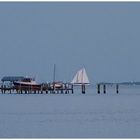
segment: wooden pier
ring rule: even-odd
[[[73,94],[74,92],[73,85],[69,83],[63,83],[61,88],[53,88],[50,83],[48,84],[42,84],[40,88],[34,89],[36,88],[32,88],[32,86],[25,87],[23,86],[20,87],[20,85],[18,88],[14,86],[11,86],[1,85],[0,88],[2,94],[7,93],[13,93],[24,94],[22,93],[27,94],[41,94],[46,93],[46,94],[50,93],[53,94],[58,93],[56,94],[61,93],[61,94],[63,93],[67,94],[71,92]]]
[[[100,94],[101,92],[101,86],[103,90],[104,95],[105,94],[107,93],[107,88],[106,88],[108,84],[102,83],[98,83],[97,86],[97,93]],[[117,83],[112,83],[112,85],[115,85],[116,92],[118,95],[119,91],[119,84]]]

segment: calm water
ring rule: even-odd
[[[87,90],[85,95],[80,93],[81,91],[80,89],[76,89],[74,94],[47,94],[29,94],[31,95],[24,94],[20,95],[14,94],[0,94],[0,137],[3,138],[134,138],[140,138],[140,86],[120,86],[120,93],[118,94],[114,93],[116,92],[114,87],[107,87],[107,94],[102,94],[104,93],[98,94],[96,92],[96,88],[90,87]]]

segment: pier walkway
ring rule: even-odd
[[[1,93],[13,93],[24,94],[22,93],[29,94],[40,94],[47,93],[45,94],[52,93],[62,93],[60,94],[64,93],[66,94],[71,92],[72,93],[74,92],[73,87],[74,86],[70,83],[63,83],[61,87],[56,87],[51,85],[53,84],[50,83],[48,84],[42,84],[40,88],[34,89],[36,88],[32,88],[32,86],[27,86],[29,87],[25,86],[27,87],[22,86],[18,88],[12,85],[5,85],[1,84],[0,89]]]

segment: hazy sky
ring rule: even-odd
[[[36,76],[38,81],[51,81],[53,74],[53,65],[56,64],[56,79],[70,82],[77,71],[84,66],[86,69],[89,79],[92,83],[104,81],[108,82],[129,81],[140,81],[140,3],[108,3],[110,2],[103,3],[101,2],[97,3],[93,2],[87,3],[72,3],[64,2],[57,3],[53,2],[35,3],[15,3],[17,2],[9,3],[1,3],[0,4],[0,78],[6,75],[11,75]]]

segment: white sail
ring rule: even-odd
[[[85,68],[83,68],[77,72],[73,79],[71,83],[74,84],[89,84],[90,83],[86,72]]]

